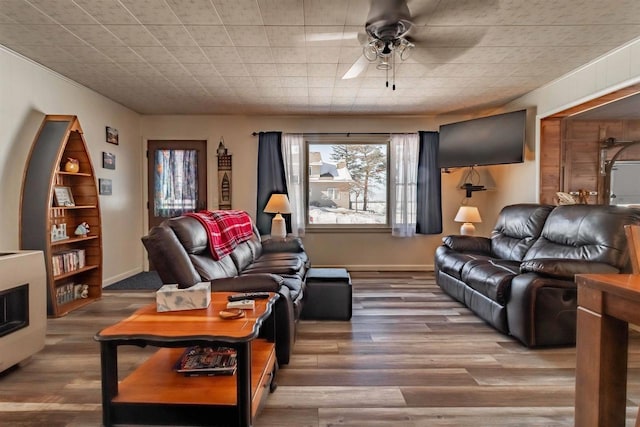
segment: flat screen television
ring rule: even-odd
[[[525,126],[526,122],[526,109],[518,111],[443,125],[439,128],[439,168],[449,168],[514,163],[520,163],[524,161]]]

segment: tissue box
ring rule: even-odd
[[[167,284],[162,286],[156,293],[157,312],[161,312],[200,309],[207,308],[211,301],[211,288],[209,282],[201,282],[185,289],[179,289],[177,284]]]

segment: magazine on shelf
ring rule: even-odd
[[[221,346],[212,347],[204,346],[193,346],[187,348],[175,365],[175,370],[188,376],[201,375],[234,375],[236,368],[237,353],[233,348]]]

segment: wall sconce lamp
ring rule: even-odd
[[[272,194],[264,210],[265,213],[274,213],[276,214],[272,220],[271,233],[271,239],[284,239],[286,236],[286,222],[284,218],[281,214],[286,214],[291,213],[291,209],[288,198],[286,194]]]
[[[460,234],[473,236],[475,233],[475,227],[473,223],[482,223],[478,208],[474,206],[461,206],[458,211],[454,220],[454,221],[463,223],[460,229]]]

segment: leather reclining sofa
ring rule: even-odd
[[[309,260],[300,239],[288,239],[284,241],[267,240],[263,242],[255,225],[251,239],[238,245],[231,253],[218,260],[214,259],[209,249],[207,230],[195,217],[182,216],[166,220],[158,226],[153,227],[142,239],[150,260],[164,284],[179,284],[186,287],[202,282],[210,281],[212,291],[228,291],[239,292],[262,291],[276,292],[281,296],[275,304],[276,328],[276,356],[280,365],[288,364],[294,343],[296,323],[301,313],[304,293],[306,273],[309,267]]]
[[[553,206],[533,204],[521,204],[504,207],[501,212],[490,238],[471,236],[448,236],[443,238],[443,245],[437,248],[435,255],[436,283],[448,294],[464,304],[480,317],[501,332],[512,335],[528,347],[575,345],[576,331],[577,290],[574,280],[574,274],[591,273],[613,273],[630,272],[630,264],[624,224],[640,224],[640,209],[627,207],[598,205],[577,205]]]

